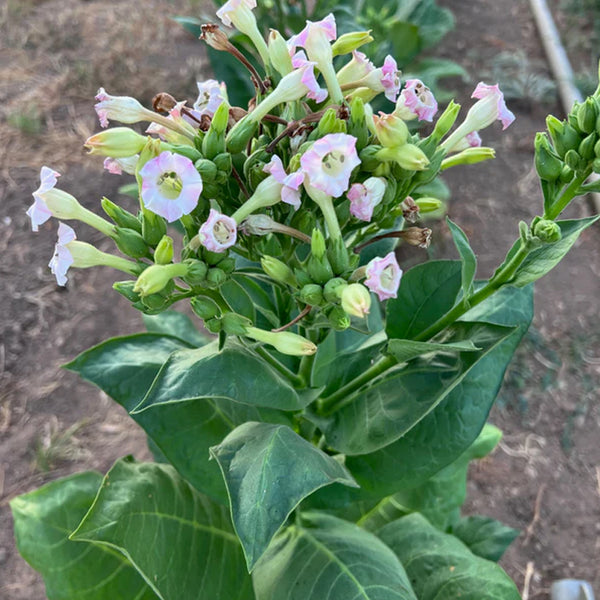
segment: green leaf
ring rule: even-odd
[[[499,561],[506,550],[510,545],[518,536],[520,532],[493,519],[482,516],[471,516],[462,518],[452,529],[452,534],[458,538],[476,555],[489,560],[495,561]]]
[[[237,281],[230,278],[226,283],[221,286],[220,291],[223,296],[233,311],[246,317],[255,323],[256,318],[256,312],[253,300],[241,284]]]
[[[199,490],[222,503],[227,504],[227,494],[219,468],[213,461],[209,462],[209,447],[218,443],[239,424],[249,420],[289,423],[285,413],[245,405],[225,399],[201,399],[182,403],[158,405],[149,410],[133,414],[132,418],[143,428],[160,451],[177,470],[183,476]],[[141,401],[161,367],[172,351],[186,346],[182,342],[154,334],[139,334],[122,338],[114,338],[86,351],[67,366],[99,387],[128,411],[132,411]]]
[[[235,429],[218,445],[210,449],[211,455],[219,464],[225,480],[230,500],[234,525],[243,547],[249,570],[253,569],[256,562],[265,551],[271,540],[300,502],[319,488],[337,482],[356,487],[356,483],[341,464],[292,431],[289,427],[264,423],[248,422]]]
[[[390,522],[412,512],[418,512],[424,515],[434,526],[443,531],[456,524],[460,518],[460,508],[464,502],[466,495],[467,470],[471,460],[483,458],[493,450],[501,438],[502,432],[492,425],[487,424],[473,444],[453,462],[419,486],[409,488],[384,499],[358,520],[359,525],[371,531],[375,531]]]
[[[327,417],[314,417],[314,421],[322,430],[329,446],[349,456],[367,454],[383,448],[404,436],[451,394],[462,389],[464,380],[479,367],[514,330],[505,327],[479,323],[457,323],[452,329],[449,343],[467,344],[467,350],[436,355],[431,359],[418,360],[405,366],[395,368],[371,385],[350,395],[340,407]],[[484,350],[473,353],[473,343]]]
[[[419,342],[411,340],[391,339],[388,344],[388,352],[394,356],[400,362],[407,362],[422,355],[437,352],[460,352],[477,351],[482,349],[475,346],[472,340],[466,340],[448,343]]]
[[[292,411],[304,408],[316,397],[314,392],[298,392],[282,376],[250,349],[230,341],[220,353],[216,342],[198,349],[177,351],[172,354],[161,368],[146,396],[134,412],[140,412],[154,406],[184,402],[203,398],[208,399],[223,398],[247,405],[273,408]]]
[[[562,233],[562,239],[556,243],[543,245],[530,253],[519,267],[514,277],[510,280],[510,284],[518,287],[522,287],[539,279],[555,267],[567,253],[577,240],[581,232],[598,220],[600,215],[578,220],[557,221]],[[508,257],[516,250],[514,246]]]
[[[394,21],[389,28],[389,34],[394,53],[394,57],[401,66],[409,63],[422,49],[423,40],[419,34],[419,27],[415,24],[402,21]]]
[[[46,587],[46,593],[49,600],[110,600],[121,598],[140,600],[156,600],[156,596],[126,558],[109,548],[86,543],[69,541],[69,535],[75,529],[90,507],[102,482],[102,477],[99,473],[90,471],[70,476],[50,483],[34,491],[14,498],[10,503],[15,524],[15,534],[17,546],[24,559],[43,576]]]
[[[448,218],[446,220],[452,234],[453,240],[461,258],[462,267],[461,268],[461,276],[463,297],[466,297],[472,293],[473,287],[473,283],[477,267],[477,259],[471,247],[468,239],[463,230]]]
[[[440,532],[418,513],[413,513],[383,527],[378,533],[379,537],[394,551],[404,566],[419,600],[437,600],[455,598],[464,600],[520,600],[520,595],[514,583],[498,565],[476,556],[459,540],[451,535]]]
[[[269,293],[262,287],[258,281],[251,277],[240,274],[235,274],[231,277],[242,287],[253,303],[257,313],[261,314],[266,320],[265,328],[274,327],[279,327],[280,323],[277,314],[277,308],[273,299]],[[256,327],[261,327],[260,321],[257,321]]]
[[[255,568],[253,575],[254,588],[257,600],[417,600],[401,564],[391,550],[372,534],[339,518],[316,513],[302,513],[301,523],[289,527],[277,536]]]
[[[201,334],[194,325],[188,316],[176,311],[165,311],[156,315],[142,315],[143,320],[148,332],[153,333],[170,335],[179,339],[194,347],[199,347],[204,345],[211,341],[209,337]]]
[[[424,263],[416,266],[403,275],[399,289],[397,298],[388,300],[386,308],[387,319],[386,324],[386,332],[389,338],[412,339],[449,311],[454,305],[461,286],[461,261],[450,261],[442,260]]]
[[[202,33],[202,29],[201,28],[202,22],[196,18],[183,16],[177,16],[172,19],[178,23],[195,38],[198,39]]]
[[[95,501],[71,539],[86,541],[117,551],[130,561],[161,600],[224,598],[242,600],[252,600],[251,580],[246,572],[242,550],[231,524],[226,508],[215,504],[195,490],[169,466],[134,462],[130,459],[122,459],[116,463],[105,477]]]

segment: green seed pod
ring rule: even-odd
[[[321,286],[316,284],[308,284],[303,286],[298,295],[300,301],[311,306],[320,306],[323,302],[323,290]]]
[[[120,207],[104,196],[101,201],[101,205],[105,213],[114,221],[117,226],[134,230],[141,234],[142,232],[142,225],[140,221],[136,216]]]
[[[347,124],[348,134],[349,134],[356,138],[356,147],[357,153],[361,151],[367,146],[370,134],[366,123],[364,101],[359,97],[355,95],[350,104],[350,118]]]
[[[330,264],[335,274],[340,275],[347,271],[349,267],[349,260],[348,253],[343,238],[334,239],[330,244],[327,250],[327,255]]]
[[[215,165],[218,170],[225,173],[229,175],[232,170],[232,157],[230,153],[225,152],[217,155],[213,160]]]
[[[236,262],[234,258],[230,257],[226,257],[218,263],[219,268],[223,270],[227,274],[233,273],[236,267]]]
[[[221,311],[217,304],[210,298],[203,296],[196,296],[191,299],[190,302],[191,307],[195,314],[205,321],[221,316]]]
[[[555,155],[550,146],[546,133],[537,133],[535,141],[535,166],[538,174],[541,179],[552,182],[559,178],[563,167],[562,161]]]
[[[155,311],[159,311],[167,307],[168,303],[167,298],[163,295],[159,293],[154,293],[141,297],[141,302],[145,307]]]
[[[312,282],[319,284],[324,284],[333,277],[333,271],[329,262],[325,256],[320,259],[313,255],[311,255],[308,260],[307,266],[307,270],[311,278]]]
[[[249,319],[236,313],[228,312],[221,317],[222,328],[227,334],[232,335],[242,336],[246,335],[247,328],[253,324]]]
[[[581,143],[578,149],[578,153],[584,160],[589,161],[595,157],[595,146],[599,136],[594,132],[585,137]]]
[[[597,117],[598,117],[598,111],[595,100],[589,96],[580,107],[577,112],[577,120],[579,128],[583,133],[590,134],[595,130]]]
[[[168,264],[172,262],[174,254],[173,245],[173,239],[165,234],[157,246],[155,250],[154,256],[154,260],[155,264]]]
[[[574,173],[572,169],[566,165],[564,165],[560,175],[560,182],[565,184],[570,182],[573,178],[574,177]]]
[[[149,249],[147,244],[141,234],[132,229],[119,227],[115,227],[115,232],[112,237],[120,251],[133,258],[149,257]]]
[[[211,333],[216,334],[220,333],[222,327],[222,323],[220,318],[214,318],[205,320],[204,324],[207,330]]]
[[[532,231],[533,235],[540,239],[544,243],[549,244],[558,242],[562,237],[561,229],[558,224],[551,220],[539,219],[533,223]]]
[[[112,287],[119,293],[132,302],[136,302],[140,300],[140,294],[133,291],[136,282],[129,280],[127,281],[115,282]]]
[[[341,294],[344,288],[347,287],[348,283],[346,280],[338,277],[331,279],[325,284],[324,289],[324,298],[329,302],[333,304],[338,304],[341,298]]]
[[[187,259],[183,262],[188,266],[188,272],[182,279],[191,286],[201,286],[207,278],[208,268],[205,262],[194,259]]]
[[[206,159],[200,159],[195,162],[195,166],[200,175],[202,179],[203,184],[210,183],[214,181],[217,175],[218,170],[217,167],[213,161]]]
[[[227,281],[228,277],[226,273],[221,269],[217,267],[214,267],[209,269],[207,274],[206,281],[214,287],[218,287]]]
[[[566,164],[574,171],[578,171],[583,161],[583,160],[579,155],[576,150],[570,149],[565,155],[564,159]]]
[[[329,322],[332,327],[337,331],[343,331],[349,328],[351,323],[350,318],[340,306],[336,306],[329,312],[328,317]]]
[[[577,150],[581,141],[581,137],[573,127],[567,123],[564,127],[564,133],[556,140],[555,147],[556,150],[559,155],[564,158],[566,154],[569,150]]]

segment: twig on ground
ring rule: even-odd
[[[530,560],[527,564],[522,595],[522,600],[529,600],[529,590],[532,577],[534,573],[534,562]]]
[[[533,519],[527,527],[526,530],[526,536],[523,545],[527,545],[533,535],[535,526],[539,520],[540,516],[540,511],[542,498],[547,484],[543,483],[539,488],[535,503]]]

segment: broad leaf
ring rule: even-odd
[[[301,522],[289,527],[277,536],[254,570],[253,581],[257,600],[417,600],[401,564],[391,550],[372,534],[348,522],[321,513],[302,513]]]
[[[158,449],[177,470],[183,476],[199,490],[224,504],[227,502],[227,494],[218,466],[209,459],[209,447],[218,443],[236,426],[248,420],[257,420],[280,423],[289,423],[285,413],[269,409],[262,409],[223,399],[203,399],[181,403],[157,405],[150,410],[132,414],[132,418],[144,429]],[[154,334],[140,334],[121,338],[114,338],[86,351],[67,366],[99,387],[127,410],[131,411],[138,405],[171,352],[186,346],[180,341]]]
[[[102,476],[96,472],[84,472],[52,482],[34,491],[15,498],[10,502],[15,524],[15,535],[18,548],[24,559],[43,576],[48,600],[112,600],[118,598],[141,600],[156,600],[157,597],[127,559],[110,548],[83,542],[69,541],[69,535],[78,525],[89,509],[102,482]]]
[[[250,349],[229,341],[227,345],[220,353],[216,342],[198,349],[177,351],[171,354],[160,370],[144,399],[134,412],[139,412],[155,406],[196,400],[200,398],[211,399],[221,398],[252,406],[275,408],[282,410],[298,410],[303,408],[315,398],[314,392],[298,392],[277,372]]]
[[[168,465],[134,463],[129,459],[122,459],[115,464],[106,476],[95,501],[71,539],[92,542],[102,547],[114,550],[128,558],[161,600],[228,598],[240,600],[253,600],[250,579],[246,571],[242,550],[231,524],[226,508],[215,504],[194,489]]]
[[[495,561],[499,561],[506,550],[519,534],[519,530],[509,527],[500,522],[490,518],[482,516],[470,516],[462,518],[452,529],[452,534],[458,538],[476,555],[489,560]]]
[[[202,346],[210,342],[210,338],[200,333],[194,325],[188,316],[176,311],[165,311],[157,315],[142,315],[145,326],[150,333],[165,334],[178,338],[190,345],[196,347]]]
[[[577,240],[582,231],[597,221],[600,217],[599,215],[583,219],[575,220],[558,221],[562,234],[562,239],[556,243],[543,245],[530,253],[519,267],[514,277],[510,280],[510,284],[518,287],[522,287],[539,279],[555,267],[567,253]],[[515,253],[519,242],[509,252],[507,259]]]
[[[411,340],[392,339],[388,344],[387,350],[392,355],[400,362],[407,362],[422,355],[437,352],[465,352],[481,350],[481,348],[476,347],[471,339],[449,343],[419,342]]]
[[[386,310],[387,316],[386,331],[389,338],[412,339],[449,311],[454,305],[461,286],[461,261],[450,261],[442,260],[424,263],[416,266],[403,275],[399,289],[397,298],[388,300]]]
[[[303,499],[321,487],[337,482],[356,487],[356,483],[341,464],[298,435],[289,427],[264,423],[248,422],[235,429],[218,445],[210,449],[211,455],[218,462],[224,477],[230,499],[234,526],[243,546],[249,570],[253,568],[273,537],[285,522],[290,514]]]
[[[520,595],[514,583],[498,565],[474,555],[462,542],[453,536],[439,531],[417,512],[390,523],[378,532],[379,537],[394,551],[404,566],[419,600],[437,600],[455,598],[464,600],[520,600]]]
[[[477,259],[470,245],[468,238],[460,227],[447,218],[446,220],[452,234],[453,240],[461,258],[462,267],[461,268],[461,276],[463,297],[470,295],[473,288],[473,283],[477,267]]]
[[[368,387],[348,396],[340,407],[327,417],[314,417],[314,421],[322,430],[329,446],[349,456],[367,454],[386,447],[405,435],[449,396],[455,392],[462,392],[464,382],[502,343],[513,330],[500,326],[478,323],[459,323],[454,326],[450,343],[467,344],[467,351],[440,353],[429,359],[418,360],[402,367],[397,367]],[[483,349],[478,352],[473,352],[473,344]]]

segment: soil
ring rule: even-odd
[[[168,19],[169,15],[192,13],[192,0],[145,0],[143,11],[138,0],[11,1],[0,15],[0,46],[1,112],[0,189],[2,212],[0,220],[1,285],[0,314],[0,598],[8,600],[41,600],[45,597],[41,580],[15,552],[8,500],[50,480],[83,469],[107,470],[116,459],[128,452],[143,460],[149,457],[142,432],[109,398],[58,366],[100,340],[142,329],[141,318],[109,287],[117,277],[109,269],[72,270],[67,289],[57,288],[46,266],[55,242],[55,225],[48,223],[32,235],[26,214],[42,163],[64,172],[60,185],[95,211],[102,194],[115,200],[121,180],[102,171],[100,159],[82,157],[80,141],[97,128],[90,100],[99,84],[112,93],[130,94],[148,101],[154,91],[169,91],[179,98],[194,97],[194,81],[207,76],[201,47]],[[529,598],[547,598],[552,581],[566,577],[585,578],[600,592],[600,414],[598,395],[600,372],[600,328],[596,318],[600,284],[600,237],[597,228],[586,231],[568,257],[537,285],[535,322],[511,369],[490,420],[506,433],[496,453],[471,468],[466,513],[489,515],[523,531],[501,562]],[[487,277],[516,237],[518,220],[529,221],[540,210],[541,196],[531,162],[534,133],[543,128],[546,113],[561,114],[557,105],[526,95],[510,103],[518,119],[505,133],[494,126],[484,132],[484,142],[498,149],[496,161],[452,170],[446,178],[453,192],[448,215],[466,231],[479,258],[479,277]],[[461,63],[471,75],[470,81],[452,80],[459,101],[466,107],[474,84],[490,72],[499,53],[524,50],[532,65],[544,58],[526,0],[438,1],[456,16],[456,28],[434,52]],[[446,226],[435,222],[432,256],[454,256]],[[78,237],[104,247],[102,237],[78,226]],[[589,209],[583,202],[570,209],[570,216],[586,216]],[[69,36],[61,26],[69,19]],[[15,115],[27,117],[16,126]],[[147,10],[158,16],[148,21]]]

